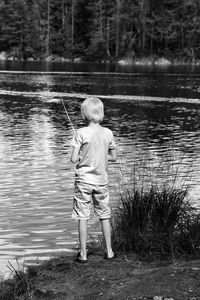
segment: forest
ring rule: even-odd
[[[154,58],[164,57],[171,60],[186,61],[200,60],[200,0],[0,0],[0,52],[5,52],[7,56],[22,60],[30,59],[37,60],[43,60],[51,56],[71,60],[80,58],[85,61],[114,61],[125,57],[133,60],[137,58]]]

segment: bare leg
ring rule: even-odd
[[[109,258],[113,257],[114,253],[112,249],[111,242],[111,231],[110,220],[108,219],[101,219],[102,231],[104,236],[106,247],[106,251],[108,258]]]
[[[80,246],[80,258],[85,260],[86,259],[87,259],[86,245],[87,241],[87,220],[79,220],[78,225],[79,238]]]

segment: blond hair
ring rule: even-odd
[[[93,97],[89,97],[84,100],[81,106],[81,112],[83,117],[88,121],[92,121],[96,123],[100,123],[103,120],[104,116],[104,106],[101,100],[97,98]]]

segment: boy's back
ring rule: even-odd
[[[100,126],[90,126],[84,127],[78,130],[72,142],[72,147],[80,147],[80,151],[78,164],[76,166],[76,172],[75,174],[77,182],[83,182],[96,185],[106,185],[108,182],[107,168],[108,164],[108,156],[109,150],[115,149],[115,144],[113,136],[112,131],[107,128],[103,127],[99,125]]]

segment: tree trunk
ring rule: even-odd
[[[106,52],[109,57],[110,55],[109,46],[110,32],[110,21],[108,17],[107,19],[107,25],[106,32],[107,30],[106,43]]]
[[[152,32],[150,40],[150,46],[151,58],[153,54],[153,37],[154,29],[154,25],[152,24],[151,32]]]
[[[116,0],[116,51],[115,55],[117,59],[119,56],[119,26],[120,22],[119,18],[120,10],[120,0]]]
[[[140,9],[140,20],[142,27],[141,25],[142,29],[142,35],[141,40],[142,50],[144,53],[145,48],[146,36],[146,18],[145,13],[146,15],[145,4],[145,0],[141,0]]]
[[[64,31],[65,25],[65,0],[62,0],[62,28]]]
[[[183,23],[181,26],[181,51],[183,54],[184,50],[184,34]]]
[[[47,10],[48,11],[47,16],[47,30],[46,45],[46,56],[49,56],[50,50],[49,52],[50,37],[50,0],[48,0],[47,5],[48,5]]]
[[[100,0],[100,35],[102,42],[103,40],[103,13],[102,0]]]
[[[73,56],[74,44],[74,21],[75,17],[74,19],[75,11],[75,0],[72,0],[72,12],[71,16],[72,14],[71,19],[71,42],[72,54]]]

